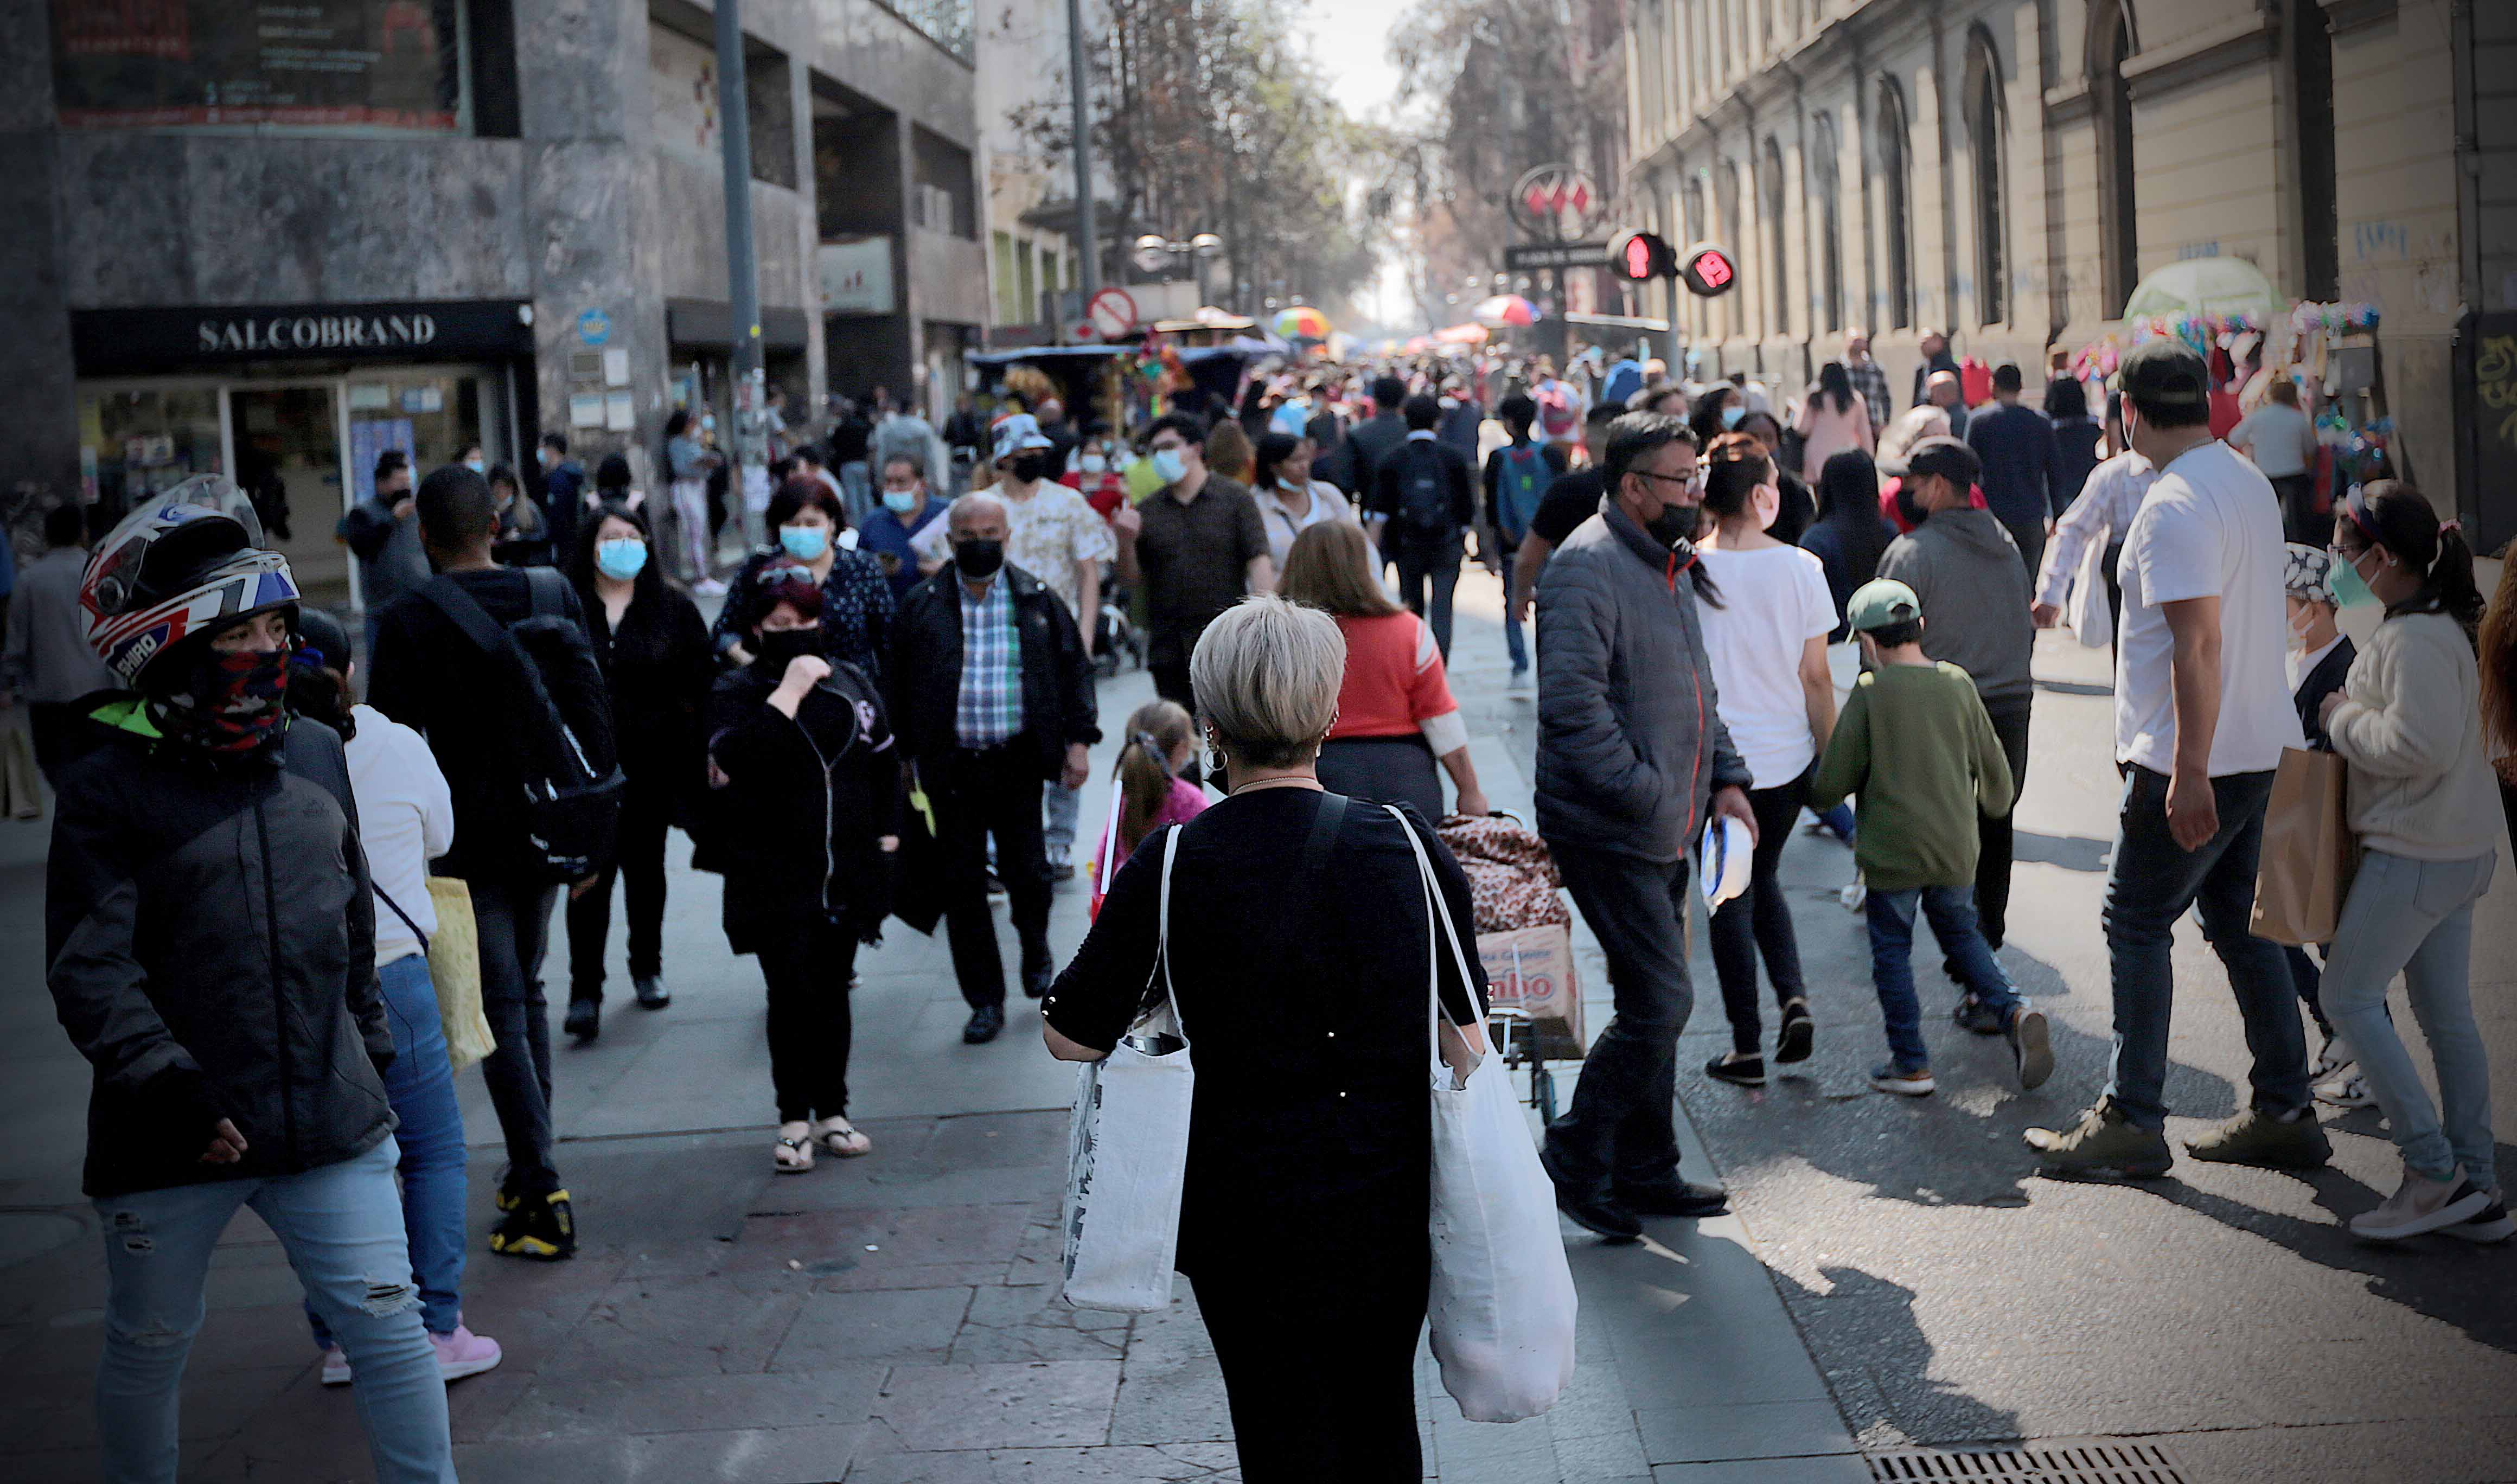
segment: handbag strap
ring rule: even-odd
[[[1439,994],[1439,963],[1442,944],[1447,942],[1464,990],[1473,1005],[1472,978],[1451,915],[1440,901],[1438,881],[1423,842],[1402,812],[1394,805],[1382,806],[1398,821],[1412,850],[1426,896],[1427,927],[1429,938],[1429,1030],[1430,1058],[1437,1078],[1447,1070],[1440,1053],[1440,1035],[1443,1016]],[[1438,918],[1439,934],[1434,927]]]
[[[373,894],[391,910],[418,939],[423,956],[429,952],[430,944],[429,935],[419,928],[415,921],[392,897],[380,884],[371,879],[370,884]]]

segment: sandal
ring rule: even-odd
[[[873,1146],[871,1138],[858,1130],[844,1118],[834,1117],[824,1121],[814,1131],[812,1140],[829,1153],[839,1158],[857,1158],[871,1153]]]
[[[774,1149],[774,1158],[777,1170],[782,1173],[799,1173],[809,1171],[815,1163],[814,1140],[808,1132],[789,1137],[782,1133],[777,1139]]]

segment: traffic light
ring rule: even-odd
[[[1636,231],[1620,234],[1609,243],[1609,267],[1617,276],[1629,281],[1642,282],[1674,276],[1677,272],[1675,252],[1666,240],[1651,233]]]
[[[1691,293],[1703,297],[1719,296],[1734,286],[1737,275],[1734,262],[1723,248],[1710,241],[1701,241],[1689,248],[1675,272]]]

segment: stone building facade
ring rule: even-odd
[[[16,416],[0,421],[0,479],[116,504],[207,469],[285,491],[291,551],[322,596],[353,597],[331,530],[340,509],[366,488],[379,447],[405,446],[424,468],[478,441],[488,458],[529,466],[540,432],[563,429],[586,459],[624,448],[644,474],[673,407],[731,412],[731,342],[712,12],[692,0],[321,0],[284,36],[225,0],[54,1],[0,8],[0,205],[16,229],[0,241],[0,365],[21,393]],[[988,312],[967,0],[751,0],[744,6],[760,327],[770,376],[800,409],[819,407],[827,391],[949,395]]]
[[[1713,368],[1752,368],[1798,386],[1855,325],[1866,326],[1901,399],[1926,326],[1951,330],[1958,355],[2037,367],[2105,334],[2140,277],[2181,258],[2239,257],[2257,266],[2286,300],[2368,302],[2382,312],[2375,354],[2403,471],[2485,520],[2487,542],[2517,534],[2517,499],[2494,492],[2469,408],[2473,360],[2489,317],[2517,305],[2517,6],[2447,0],[1631,0],[1628,34],[1633,184],[1660,230],[1683,242],[1712,237],[1741,263],[1740,289],[1714,301],[1670,294],[1670,311]]]

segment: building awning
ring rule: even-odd
[[[666,306],[668,343],[675,346],[732,347],[734,343],[732,309],[726,302],[671,299]],[[807,342],[807,317],[801,309],[765,307],[760,310],[761,343],[769,349],[803,350]]]

